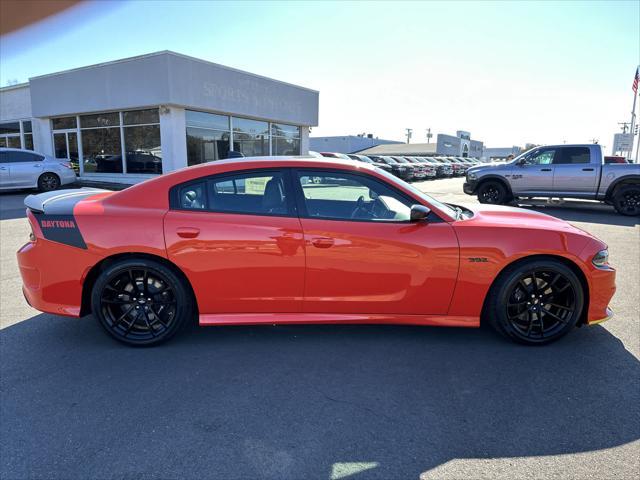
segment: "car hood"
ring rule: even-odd
[[[483,226],[509,227],[516,228],[550,230],[584,234],[594,238],[591,234],[580,229],[561,219],[537,211],[514,207],[496,205],[476,204],[463,205],[474,213],[473,217],[459,222],[479,224]]]
[[[503,164],[489,164],[477,165],[470,167],[467,171],[467,173],[477,173],[482,171],[493,170],[501,170],[512,167],[508,162]]]

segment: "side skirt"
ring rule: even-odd
[[[199,314],[199,326],[229,325],[290,324],[389,324],[458,327],[480,327],[480,317],[435,315],[403,315],[381,314],[340,314],[306,313],[223,313],[219,314]]]

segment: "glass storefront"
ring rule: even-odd
[[[33,141],[31,121],[27,120],[22,121],[16,121],[0,123],[0,147],[17,148],[21,148],[33,150]],[[22,125],[22,134],[21,131],[21,123]]]
[[[189,166],[216,160],[227,158],[230,147],[230,140],[231,136],[230,127],[230,119],[228,116],[187,110],[185,113],[186,120],[187,162]]]
[[[162,155],[161,151],[159,110],[151,109],[117,112],[110,112],[82,115],[78,117],[62,117],[52,119],[54,150],[57,158],[69,158],[77,172],[81,174],[103,173],[162,174]],[[80,165],[80,150],[82,150],[82,161]],[[78,134],[82,140],[78,143]]]
[[[272,142],[272,155],[300,155],[300,127],[283,124],[277,124],[273,123],[271,126]]]
[[[241,153],[245,156],[294,155],[300,155],[300,127],[291,125],[271,123],[265,121],[186,110],[186,128],[188,165],[193,165],[227,158],[231,145],[233,150]]]

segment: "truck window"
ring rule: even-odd
[[[555,159],[553,163],[556,164],[586,164],[590,163],[590,149],[586,147],[568,147],[560,149],[560,153]]]
[[[553,149],[543,149],[545,150],[540,150],[534,153],[525,159],[525,163],[531,165],[546,165],[551,164],[554,158],[556,151]]]

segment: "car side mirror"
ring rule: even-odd
[[[426,221],[427,218],[431,211],[428,207],[419,204],[415,204],[411,206],[410,217],[410,222],[415,222]]]

